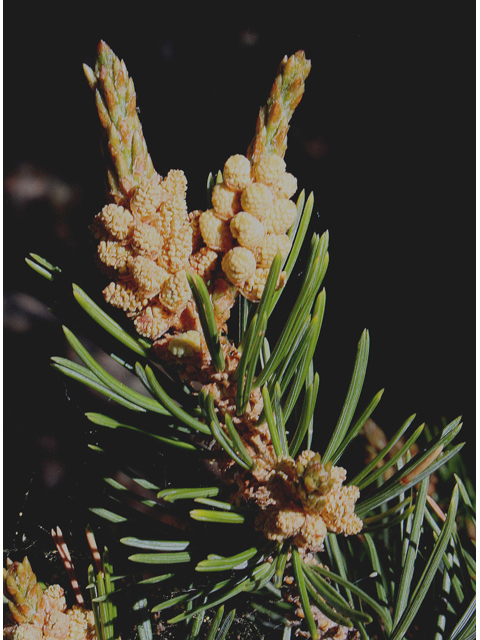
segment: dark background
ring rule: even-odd
[[[293,118],[286,160],[300,187],[315,192],[315,219],[311,230],[330,232],[330,264],[326,279],[327,308],[316,361],[321,378],[317,419],[317,447],[322,450],[322,429],[327,439],[338,417],[348,385],[358,340],[365,326],[371,333],[371,353],[362,406],[381,388],[387,389],[373,418],[388,433],[393,433],[410,414],[433,427],[462,415],[472,474],[475,433],[474,381],[475,309],[474,130],[475,15],[471,4],[395,3],[257,3],[256,9],[241,11],[237,6],[162,2],[67,4],[60,12],[58,3],[12,4],[5,9],[4,58],[4,156],[5,188],[4,225],[4,482],[6,546],[16,530],[21,536],[24,491],[35,487],[46,529],[58,522],[48,516],[82,451],[77,431],[83,426],[77,391],[68,388],[49,366],[49,356],[67,353],[59,323],[37,299],[43,290],[42,280],[26,267],[24,257],[32,250],[57,263],[83,270],[90,293],[101,287],[101,276],[90,278],[88,225],[105,203],[97,117],[92,94],[83,75],[82,62],[94,65],[97,42],[103,38],[125,62],[135,82],[145,137],[157,172],[164,175],[172,168],[183,168],[189,181],[188,209],[203,208],[207,173],[220,169],[229,154],[244,153],[253,134],[259,106],[264,105],[281,58],[303,48],[313,63],[304,98]]]

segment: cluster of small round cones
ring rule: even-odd
[[[279,253],[286,259],[291,247],[291,241],[287,233],[295,221],[297,214],[296,204],[290,199],[297,190],[297,179],[291,174],[286,172],[284,159],[275,153],[263,154],[255,166],[246,156],[238,154],[231,156],[225,163],[222,174],[222,181],[217,183],[212,192],[212,208],[202,213],[198,219],[202,238],[206,246],[222,254],[221,267],[229,282],[237,288],[242,295],[252,302],[258,302],[261,298],[273,259]],[[285,274],[281,273],[276,286],[284,286]]]

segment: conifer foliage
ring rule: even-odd
[[[361,334],[343,407],[331,433],[322,433],[321,451],[314,451],[315,411],[320,382],[313,363],[327,302],[323,284],[329,261],[328,236],[308,233],[315,198],[301,190],[301,179],[286,170],[288,124],[303,96],[311,65],[302,50],[282,60],[265,106],[260,109],[251,144],[227,157],[221,170],[207,176],[208,209],[190,209],[187,203],[187,176],[176,167],[162,177],[156,172],[140,125],[134,85],[125,65],[104,42],[100,43],[94,68],[84,67],[100,119],[109,199],[91,222],[98,262],[106,280],[101,304],[74,282],[70,288],[78,317],[95,322],[108,354],[130,374],[131,385],[123,382],[98,360],[69,326],[63,330],[76,359],[53,357],[53,366],[74,383],[82,383],[109,401],[110,412],[85,411],[86,419],[108,435],[91,444],[94,466],[102,469],[98,491],[90,497],[90,516],[102,532],[118,541],[117,555],[110,554],[109,574],[118,586],[96,598],[97,634],[106,635],[101,611],[109,611],[107,637],[128,636],[118,599],[125,598],[139,615],[137,630],[141,640],[155,636],[154,621],[161,621],[160,629],[180,624],[184,638],[228,639],[239,618],[269,639],[295,637],[399,640],[412,637],[463,640],[475,637],[475,563],[459,522],[473,517],[473,498],[459,474],[459,444],[453,442],[462,427],[460,418],[425,438],[425,425],[413,426],[415,416],[408,417],[390,441],[354,476],[341,463],[346,454],[362,442],[360,433],[382,397],[383,390],[365,401],[361,396],[371,344],[367,329]],[[66,274],[35,253],[26,262],[64,295]],[[449,492],[444,512],[428,492],[431,474],[444,479]],[[178,467],[171,480],[147,461],[153,450]],[[281,333],[271,332],[280,300],[287,300],[289,310]],[[306,262],[300,287],[288,286],[300,254]],[[116,438],[131,448],[116,459]],[[144,450],[145,464],[138,466],[138,452]]]

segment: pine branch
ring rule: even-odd
[[[441,529],[426,506],[429,477],[456,456],[463,444],[446,449],[462,427],[458,418],[410,458],[410,450],[425,429],[423,424],[402,441],[415,416],[409,417],[381,452],[344,486],[346,470],[336,466],[380,401],[380,390],[355,420],[366,372],[370,344],[368,330],[362,333],[344,405],[323,457],[310,450],[319,382],[313,361],[325,310],[325,291],[321,289],[329,262],[327,233],[312,236],[303,280],[276,344],[270,349],[268,324],[304,244],[313,208],[313,196],[301,192],[296,204],[290,200],[295,177],[285,173],[284,155],[290,119],[302,97],[310,65],[301,51],[283,60],[266,105],[261,109],[247,158],[233,155],[215,178],[210,173],[208,189],[213,209],[205,212],[203,232],[198,211],[188,216],[185,201],[186,180],[181,171],[159,183],[142,181],[155,173],[138,118],[134,86],[123,62],[101,41],[94,70],[84,66],[104,131],[104,150],[111,197],[118,204],[96,216],[111,271],[116,271],[115,304],[122,307],[154,344],[132,336],[74,283],[68,294],[110,338],[142,359],[134,365],[112,356],[138,377],[148,396],[129,387],[103,368],[70,330],[64,327],[65,337],[83,364],[55,356],[52,364],[60,373],[94,390],[133,413],[125,420],[87,411],[89,422],[164,451],[210,459],[216,471],[203,487],[185,473],[185,486],[168,486],[146,470],[118,474],[101,464],[100,490],[91,512],[111,525],[122,526],[120,541],[127,548],[135,579],[144,587],[187,576],[192,581],[150,609],[154,613],[176,607],[169,622],[188,624],[191,640],[198,638],[208,609],[214,610],[208,640],[225,640],[236,610],[225,615],[225,602],[248,592],[254,615],[270,618],[283,627],[284,640],[291,634],[286,624],[300,605],[311,638],[331,637],[318,622],[324,618],[359,637],[377,639],[399,640],[413,629],[422,603],[437,585],[442,585],[446,607],[436,607],[430,616],[440,628],[453,627],[445,612],[457,615],[452,637],[465,640],[472,633],[474,560],[460,542],[455,523],[459,494],[470,517],[474,509],[466,487],[458,480],[446,517],[437,506],[436,513],[444,522]],[[111,640],[115,609],[111,566],[105,553],[102,571],[89,570],[99,640]],[[27,264],[48,281],[66,280],[61,270],[36,254],[30,254]],[[236,533],[223,539],[224,549],[204,549],[198,527],[208,532],[225,527]],[[239,306],[239,346],[227,338],[227,318],[239,291],[244,295]],[[140,640],[151,640],[152,632],[144,613],[148,604],[136,592],[134,608],[144,614],[139,629]],[[164,357],[183,383],[175,388],[157,365]],[[249,225],[231,224],[245,202],[251,207]],[[158,524],[161,532],[141,533],[139,514]],[[249,186],[259,187],[263,209],[247,199]],[[102,460],[108,460],[109,442],[90,446]],[[259,243],[265,237],[273,244],[261,262]],[[274,219],[269,218],[279,199],[287,208]],[[272,177],[276,166],[286,183],[281,189]],[[226,212],[216,198],[220,192],[232,205]],[[244,258],[223,262],[234,247]],[[291,226],[274,227],[284,214]],[[184,260],[174,264],[177,252],[185,250]],[[268,171],[260,164],[276,155]],[[168,269],[162,259],[170,242]],[[332,571],[319,564],[324,553]],[[367,578],[372,579],[364,590],[357,583]],[[181,538],[164,533],[173,527]],[[160,297],[168,280],[168,297]],[[290,603],[281,600],[289,588]]]

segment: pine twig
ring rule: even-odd
[[[304,51],[298,51],[290,57],[285,56],[280,65],[266,105],[260,109],[256,126],[256,132],[247,152],[247,157],[255,164],[264,153],[275,153],[283,157],[287,146],[287,135],[290,120],[303,95],[305,88],[304,83],[311,70],[311,62],[306,59]]]
[[[124,62],[120,60],[104,41],[100,41],[97,51],[97,57],[94,70],[84,64],[84,71],[90,86],[94,90],[97,109],[105,135],[104,146],[104,156],[107,169],[108,180],[113,200],[119,204],[138,182],[138,176],[152,177],[154,171],[153,164],[148,153],[136,107],[136,95],[133,81],[129,76]]]

